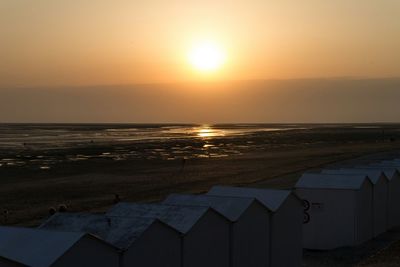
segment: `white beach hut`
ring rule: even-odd
[[[253,198],[232,197],[200,195],[190,195],[172,194],[167,197],[163,204],[169,205],[192,206],[205,206],[210,207],[225,217],[231,222],[230,237],[230,266],[237,267],[264,267],[269,265],[269,233],[268,228],[270,217],[269,211],[257,200]]]
[[[0,256],[15,262],[31,267],[68,267],[72,266],[77,267],[97,266],[102,267],[115,267],[119,266],[119,255],[117,250],[110,245],[92,235],[80,232],[64,232],[43,230],[27,228],[9,227],[0,227]]]
[[[322,170],[322,173],[327,174],[338,174],[346,176],[357,175],[366,175],[373,185],[373,220],[374,238],[380,234],[385,232],[388,228],[388,214],[389,196],[389,192],[390,180],[382,171],[374,169],[345,168],[339,169],[328,169]]]
[[[369,179],[364,175],[354,175],[350,177],[346,177],[341,175],[333,175],[310,173],[306,173],[298,181],[296,185],[296,193],[309,204],[306,212],[309,214],[309,221],[303,225],[303,240],[304,248],[322,250],[328,250],[348,246],[355,246],[370,239],[373,235],[372,214],[372,194],[373,186]]]
[[[182,234],[182,266],[187,267],[225,267],[229,266],[229,228],[230,222],[220,214],[208,207],[189,207],[153,204],[117,203],[107,214],[108,216],[127,217],[125,218],[133,217],[156,218],[170,226]]]
[[[261,189],[236,187],[218,186],[214,186],[206,195],[221,196],[246,197],[255,198],[269,210],[271,217],[269,228],[270,236],[270,266],[301,266],[302,258],[302,234],[303,208],[301,200],[295,195],[291,191],[285,190]]]
[[[400,225],[400,204],[399,206],[400,200],[400,173],[397,169],[392,166],[383,165],[379,166],[369,165],[361,165],[356,168],[370,169],[383,172],[389,180],[388,203],[388,229],[395,227]]]
[[[28,266],[14,261],[3,257],[1,255],[0,258],[0,267],[28,267]]]
[[[68,231],[80,231],[87,232],[100,237],[109,243],[120,249],[122,253],[121,262],[121,266],[136,266],[157,267],[161,266],[168,267],[173,267],[180,266],[181,262],[181,234],[174,229],[159,220],[151,218],[132,218],[112,217],[103,215],[86,213],[58,213],[49,218],[49,219],[39,227],[42,229],[46,229]]]

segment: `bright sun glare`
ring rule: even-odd
[[[189,60],[192,66],[196,69],[202,71],[214,71],[220,68],[223,64],[225,60],[225,54],[223,50],[216,44],[211,42],[204,42],[199,44],[198,44],[192,48],[192,49],[189,53]]]

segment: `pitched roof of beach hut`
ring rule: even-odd
[[[380,165],[382,166],[376,165],[358,165],[360,166],[356,166],[356,168],[366,169],[370,169],[375,170],[382,171],[386,176],[389,180],[393,178],[395,174],[399,175],[400,177],[400,171],[396,168],[392,166]]]
[[[352,174],[367,175],[370,181],[374,184],[376,184],[382,176],[385,180],[389,180],[385,173],[381,170],[377,169],[359,168],[341,168],[339,169],[323,170],[322,173],[331,174],[337,174],[337,172],[339,172],[345,174]]]
[[[206,213],[210,211],[210,207],[179,206],[175,206],[158,204],[147,204],[131,203],[121,202],[112,207],[107,213],[108,216],[118,216],[127,218],[132,217],[152,218],[156,218],[184,234],[190,231],[192,228]]]
[[[365,174],[368,175],[369,178],[373,184],[376,184],[378,181],[382,176],[386,179],[388,179],[388,178],[385,173],[381,170],[377,169],[359,168],[342,168],[341,170],[348,172],[352,172],[361,174]]]
[[[42,228],[56,230],[87,232],[100,237],[107,242],[121,249],[126,249],[133,243],[152,225],[157,222],[163,224],[167,227],[171,227],[154,218],[138,217],[127,218],[119,217],[107,216],[99,214],[81,213],[57,213],[51,217],[39,227]]]
[[[212,208],[227,218],[231,221],[237,221],[244,212],[256,201],[258,202],[255,198],[241,197],[214,196],[208,195],[191,195],[175,194],[171,194],[164,200],[163,204],[172,205],[190,205],[211,207]]]
[[[399,175],[400,177],[400,173],[399,170],[395,168],[385,167],[379,167],[379,171],[380,170],[390,179],[394,177],[394,175]]]
[[[80,240],[88,234],[80,232],[65,232],[51,231],[27,228],[13,227],[0,227],[0,255],[8,259],[33,267],[46,267],[50,266],[63,255]]]
[[[251,188],[241,187],[219,186],[213,186],[206,195],[223,196],[250,197],[252,197],[256,199],[272,212],[276,212],[284,202],[291,194],[291,191],[287,190],[263,189]]]
[[[310,173],[305,173],[299,179],[295,186],[297,188],[304,188],[327,189],[340,189],[355,190],[360,189],[366,180],[370,182],[370,181],[366,175],[349,175],[345,176],[332,174]]]

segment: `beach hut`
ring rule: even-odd
[[[96,266],[103,267],[115,267],[119,266],[119,254],[115,248],[103,241],[92,235],[80,232],[66,232],[14,227],[0,227],[0,256],[13,262],[32,267],[67,267],[71,266],[78,267]]]
[[[257,199],[261,203],[269,210],[271,220],[269,225],[270,239],[270,266],[301,266],[302,258],[302,234],[303,208],[301,200],[290,191],[286,190],[260,189],[252,188],[235,187],[219,186],[214,186],[206,195],[221,196],[248,197]]]
[[[388,201],[388,229],[395,227],[400,225],[400,204],[399,206],[400,200],[400,173],[397,169],[390,166],[380,165],[382,166],[361,165],[356,167],[358,168],[371,169],[383,172],[389,180]]]
[[[187,267],[225,267],[229,266],[229,226],[230,222],[220,214],[208,207],[189,207],[155,204],[118,203],[106,214],[109,216],[126,217],[125,218],[133,217],[156,218],[170,226],[182,234],[182,266]]]
[[[28,266],[14,261],[0,256],[0,267],[28,267]]]
[[[302,176],[298,181],[295,187],[296,192],[307,204],[307,212],[309,216],[308,222],[303,225],[303,242],[304,248],[322,250],[328,250],[348,246],[354,246],[362,243],[373,237],[372,212],[373,207],[372,196],[373,185],[365,175],[354,175],[350,176],[308,173]]]
[[[192,206],[203,206],[210,207],[230,221],[230,266],[237,267],[264,267],[269,265],[269,231],[267,231],[270,219],[269,212],[259,201],[254,198],[231,197],[200,195],[190,195],[172,194],[167,197],[163,204],[169,205]]]
[[[366,175],[373,185],[373,231],[375,237],[382,233],[386,232],[388,228],[388,212],[389,192],[389,188],[390,180],[381,170],[371,169],[347,168],[343,168],[339,169],[327,169],[322,171],[322,173],[329,174],[338,174],[346,176],[357,175]]]
[[[87,232],[100,237],[120,250],[122,255],[121,262],[121,267],[136,266],[157,267],[161,266],[168,267],[173,267],[180,266],[181,262],[181,238],[179,232],[162,222],[156,219],[150,218],[133,218],[111,217],[99,214],[81,213],[57,213],[51,217],[39,227],[42,229],[47,229],[65,231],[80,231]]]

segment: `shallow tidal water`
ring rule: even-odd
[[[316,124],[221,124],[217,125],[175,124],[0,124],[0,169],[28,167],[45,171],[52,168],[59,163],[98,160],[111,160],[115,161],[135,159],[160,160],[183,160],[193,158],[207,158],[226,157],[234,155],[240,155],[249,151],[265,150],[275,146],[285,147],[298,142],[306,144],[319,141],[312,137],[318,131],[324,133],[325,137],[333,138],[331,132],[335,132],[339,135],[346,133],[352,134],[356,131],[365,134],[372,134],[372,138],[380,138],[381,132],[384,131],[398,134],[398,125],[359,124],[355,125]],[[293,133],[300,133],[294,137]]]

